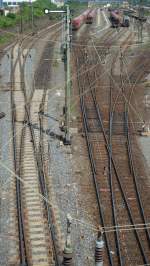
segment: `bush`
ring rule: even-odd
[[[11,34],[5,34],[4,36],[0,36],[0,45],[3,44],[10,42],[11,39],[13,38]]]
[[[13,13],[9,13],[8,12],[7,17],[11,19],[16,19],[16,15]]]
[[[15,25],[15,21],[11,19],[8,17],[0,17],[0,27],[5,28],[10,27]]]
[[[6,17],[2,16],[0,16],[0,27],[3,28],[11,27],[15,25],[20,22],[21,16],[24,24],[25,23],[31,21],[32,11],[32,6],[28,3],[22,3],[20,7],[20,12],[17,14],[9,13]],[[33,16],[38,18],[39,17],[45,16],[44,11],[45,8],[51,9],[52,10],[57,9],[56,5],[49,2],[51,1],[48,0],[37,0],[36,2],[32,3],[33,7]],[[59,18],[59,16],[53,13],[51,17],[50,15],[50,19],[55,19]]]

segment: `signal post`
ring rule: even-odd
[[[70,12],[69,5],[66,5],[66,10],[51,10],[45,9],[44,12],[45,14],[54,13],[62,13],[66,14],[66,38],[65,42],[64,51],[65,56],[64,61],[66,66],[65,71],[66,69],[66,77],[65,94],[65,105],[64,112],[65,118],[64,129],[65,133],[64,144],[69,145],[71,144],[70,125],[70,107],[71,89],[71,80],[70,61],[70,45],[71,41],[70,36]]]

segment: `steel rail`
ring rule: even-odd
[[[125,114],[125,124],[126,130],[127,144],[127,148],[129,157],[129,161],[130,171],[133,177],[134,184],[137,198],[139,206],[142,219],[144,224],[148,224],[147,223],[145,216],[143,205],[140,193],[138,188],[137,175],[134,163],[133,156],[132,146],[130,132],[129,128],[128,115],[128,111],[126,111]],[[146,234],[149,247],[150,247],[150,235],[149,231],[146,226],[145,228],[145,232]]]
[[[104,216],[102,208],[102,204],[99,193],[99,190],[96,177],[96,172],[95,163],[94,159],[93,154],[91,143],[88,134],[88,125],[86,112],[85,108],[84,95],[84,89],[81,85],[78,71],[77,70],[77,74],[79,89],[79,94],[81,95],[80,100],[80,104],[83,117],[83,121],[85,133],[88,150],[88,153],[90,161],[93,178],[95,188],[99,212],[100,213],[100,217],[102,224],[103,227],[105,227],[105,223]],[[111,250],[108,238],[105,232],[104,231],[104,236],[107,249],[108,258],[109,260],[109,264],[112,266],[115,264],[113,262]],[[79,65],[78,61],[78,57],[77,60],[77,66]]]
[[[43,171],[42,162],[40,157],[39,159],[39,154],[35,139],[34,128],[33,130],[32,122],[30,116],[30,106],[33,94],[33,91],[31,94],[28,101],[27,100],[27,95],[24,87],[23,90],[24,94],[27,104],[26,102],[25,109],[27,121],[27,124],[29,127],[31,135],[34,153],[36,160],[37,167],[39,179],[40,188],[41,190],[41,194],[46,198],[44,199],[48,199],[48,193],[45,178]],[[44,205],[46,212],[48,224],[48,227],[51,234],[51,237],[53,245],[53,251],[55,259],[55,264],[56,266],[60,266],[60,265],[57,252],[55,235],[54,226],[52,222],[52,216],[50,208],[48,202],[44,200]],[[21,83],[24,84],[24,82]]]
[[[102,205],[99,193],[99,190],[96,177],[96,172],[95,163],[93,157],[93,153],[90,140],[89,141],[88,132],[88,124],[87,120],[88,120],[86,115],[85,108],[83,103],[84,99],[83,94],[84,96],[84,92],[83,89],[81,93],[80,91],[80,95],[82,95],[82,96],[80,100],[81,102],[82,100],[81,105],[83,115],[85,132],[86,132],[86,138],[89,154],[91,164],[92,172],[93,172],[94,184],[95,186],[97,199],[99,208],[99,212],[101,217],[102,225],[105,226],[104,218],[103,215],[101,207]],[[117,225],[116,220],[115,207],[113,195],[112,184],[112,180],[110,180],[109,180],[111,195],[112,208],[113,216],[113,222],[115,226]],[[115,233],[115,237],[117,242],[116,244],[117,254],[119,255],[119,259],[120,265],[123,265],[122,258],[121,260],[120,248],[118,232],[116,229]],[[109,154],[109,173],[110,179],[112,178],[111,160],[111,156]],[[106,244],[108,255],[110,255],[110,249],[108,240],[106,238]],[[113,260],[112,257],[109,258],[110,264],[114,265],[113,264]],[[94,95],[91,88],[90,89],[90,91],[94,102]],[[88,82],[90,87],[90,79],[88,73],[87,76]]]
[[[115,162],[111,152],[110,141],[108,141],[106,134],[101,116],[99,105],[95,102],[97,113],[99,117],[100,126],[101,126],[105,141],[106,145],[106,148],[111,161],[112,166],[115,172],[120,189],[123,196],[126,207],[127,208],[129,217],[132,224],[134,225],[134,222],[134,221],[130,207],[127,202],[122,184],[119,176],[117,167],[116,162]],[[84,97],[82,96],[80,100],[82,113],[83,113],[83,119],[87,144],[88,148],[91,166],[92,169],[94,169],[93,165],[95,165],[93,161],[93,152],[91,146],[90,140],[88,138],[88,122],[84,121],[84,120],[88,119],[86,115],[86,109],[84,105],[84,110],[82,106],[84,103],[83,104]],[[144,249],[141,242],[139,235],[135,227],[135,225],[134,227],[134,231],[137,242],[143,259],[144,263],[147,264],[147,260]],[[97,188],[98,189],[96,178],[96,169],[92,172],[95,178],[94,182],[96,183],[95,185]],[[96,101],[96,98],[93,99]],[[112,124],[112,121],[109,123]],[[78,83],[80,82],[78,79]],[[84,93],[80,94],[83,95],[83,94]],[[98,192],[99,194],[99,191]]]
[[[24,266],[28,266],[29,265],[28,262],[26,254],[27,254],[26,249],[25,238],[24,229],[23,218],[22,203],[21,190],[20,185],[21,187],[20,181],[17,177],[16,182],[16,186],[17,210],[18,214],[17,216],[18,222],[19,242],[20,261],[20,265]],[[16,119],[16,108],[14,102],[14,93],[13,95],[14,90],[13,86],[14,82],[14,73],[18,58],[16,61],[15,65],[13,67],[13,60],[12,62],[13,54],[13,49],[15,48],[12,48],[11,55],[11,97],[12,115],[12,124],[13,142],[13,151],[14,167],[15,173],[19,175],[19,169],[17,169],[17,159],[16,150],[17,146],[16,141],[16,129],[15,125]]]
[[[23,66],[21,63],[21,55],[23,55],[21,49],[19,49],[17,60],[16,59],[15,66],[19,60],[19,65],[21,73],[21,87],[24,94],[26,104],[25,105],[25,114],[24,121],[26,122],[30,129],[32,140],[34,152],[36,160],[39,179],[41,190],[42,196],[43,194],[46,199],[48,198],[48,194],[44,179],[42,176],[42,171],[38,156],[38,151],[36,145],[34,131],[31,123],[30,114],[30,105],[32,98],[33,94],[33,90],[28,100],[26,89],[25,91],[24,71],[26,59],[34,43],[32,43],[23,61]],[[20,255],[21,265],[23,266],[27,266],[29,265],[27,257],[25,238],[24,226],[23,221],[23,212],[21,190],[21,183],[19,179],[17,179],[16,182],[17,199],[18,221],[19,239]],[[55,239],[54,225],[52,223],[52,218],[51,218],[49,205],[48,203],[44,201],[44,205],[46,206],[47,212],[48,226],[51,233],[51,236],[53,244],[53,248],[55,260],[55,264],[56,266],[60,266],[58,259],[56,248]],[[21,171],[20,173],[21,167],[17,171],[16,158],[16,143],[15,122],[15,110],[13,94],[12,93],[11,95],[12,105],[14,109],[13,110],[12,115],[13,131],[14,153],[15,171],[19,174],[17,175],[21,176]],[[19,160],[21,163],[22,154],[21,149],[24,137],[24,129],[23,127],[21,135],[20,152],[20,156]],[[23,43],[23,41],[27,41],[25,37],[20,43],[20,48]],[[44,34],[44,32],[41,33]],[[10,83],[13,84],[13,82]],[[13,89],[12,92],[13,93]]]
[[[116,229],[118,224],[117,222],[116,209],[115,202],[115,198],[113,186],[113,182],[112,165],[112,159],[111,161],[112,155],[112,131],[113,115],[112,98],[112,81],[110,78],[110,99],[109,116],[109,146],[110,150],[109,155],[109,179],[111,195],[112,208],[113,212],[113,223]],[[115,230],[116,246],[118,256],[120,265],[123,266],[124,264],[123,260],[122,259],[121,250],[120,245],[119,234],[118,230]],[[112,69],[111,67],[111,71],[112,73]]]
[[[42,169],[41,175],[42,173],[41,178],[42,180],[41,185],[42,195],[47,199],[49,198],[48,194],[48,190],[47,190],[45,173],[44,168],[43,150],[43,130],[42,132],[43,126],[43,115],[42,118],[39,112],[40,135],[40,139],[38,155],[39,153],[39,162],[41,165],[41,171]],[[53,220],[52,215],[51,207],[49,203],[46,200],[45,203],[45,207],[47,215],[48,224],[49,230],[51,233],[52,240],[53,244],[53,251],[55,258],[55,264],[56,266],[60,266],[59,258],[58,257],[57,252],[57,248],[55,242],[56,242],[55,235],[55,230],[54,225],[52,221]],[[44,93],[41,106],[40,107],[40,111],[43,112],[44,112],[44,105],[46,93],[47,90],[45,88]]]
[[[146,223],[145,215],[144,213],[144,209],[142,203],[142,202],[139,191],[138,190],[137,177],[135,167],[133,163],[133,158],[131,146],[131,142],[129,132],[129,126],[127,124],[128,122],[125,122],[126,126],[127,138],[127,148],[129,156],[129,163],[130,171],[133,177],[135,188],[136,193],[139,205],[141,216],[144,224],[145,223]],[[149,232],[147,228],[145,228],[146,233],[149,246],[150,246],[150,236]],[[126,103],[125,101],[125,105],[128,104],[128,109],[130,102],[132,93],[131,91],[128,102]],[[138,77],[136,82],[142,79],[142,75],[139,77]],[[137,68],[139,70],[139,65],[133,72],[137,72]],[[129,80],[130,82],[130,77],[131,76],[127,77]],[[123,90],[123,81],[121,85],[122,87]],[[140,66],[142,65],[144,65],[145,67],[145,63],[143,64],[143,62]],[[122,73],[121,75],[121,81],[122,79]],[[127,116],[129,111],[129,109],[127,112]],[[122,92],[124,93],[124,91]],[[124,94],[122,95],[124,96]],[[127,119],[125,120],[127,121]],[[113,118],[113,115],[112,116]]]
[[[113,113],[112,108],[112,84],[110,84],[110,100],[109,117],[109,143],[110,151],[108,156],[109,174],[109,184],[111,196],[112,212],[113,220],[113,224],[116,229],[117,227],[117,221],[116,212],[115,199],[113,185],[112,162],[111,163],[112,151],[112,111]],[[115,235],[116,243],[116,250],[118,255],[119,265],[122,266],[124,265],[121,254],[120,242],[119,238],[119,234],[118,230],[115,230],[114,235]],[[95,89],[94,88],[92,92],[92,89],[90,81],[89,73],[87,71],[86,73],[90,89],[90,91],[94,102]]]
[[[52,241],[53,245],[53,249],[55,260],[55,264],[56,266],[60,266],[59,260],[57,252],[55,234],[54,225],[52,222],[52,215],[48,200],[48,191],[47,189],[45,177],[43,169],[43,161],[42,156],[40,159],[39,156],[38,150],[37,148],[35,138],[34,130],[32,126],[30,116],[29,109],[26,105],[25,107],[27,116],[27,123],[30,129],[32,141],[34,152],[36,160],[37,167],[41,191],[42,197],[43,195],[46,200],[44,200],[44,204],[46,212],[48,223],[48,227],[51,234]]]
[[[116,164],[113,158],[111,153],[110,148],[106,135],[104,127],[102,120],[99,106],[96,101],[96,97],[93,93],[93,91],[92,90],[93,99],[97,113],[98,117],[102,130],[106,145],[106,150],[107,148],[108,155],[111,159],[112,165],[114,169],[120,189],[121,193],[125,203],[128,213],[130,220],[134,227],[134,231],[136,238],[144,263],[148,263],[145,253],[145,252],[142,245],[139,235],[134,225],[134,220],[132,214],[132,212],[126,198],[124,191],[117,168]]]
[[[127,141],[126,143],[127,147],[128,154],[129,160],[129,164],[130,172],[133,178],[134,185],[137,199],[138,201],[140,213],[144,224],[148,223],[146,221],[143,205],[140,193],[138,188],[137,175],[135,166],[133,158],[132,145],[131,140],[131,136],[129,128],[129,121],[128,123],[129,117],[129,104],[130,104],[133,91],[132,91],[134,88],[134,86],[129,95],[129,99],[127,103],[126,102],[125,100],[124,105],[124,119],[125,129]],[[150,247],[150,234],[147,228],[145,228],[145,231],[149,247]],[[123,93],[124,93],[124,86],[123,77],[121,74],[122,85]],[[140,75],[137,79],[136,83],[140,81],[142,77],[142,75]],[[127,72],[127,78],[130,84],[130,75],[129,77]],[[143,65],[144,65],[145,68],[145,62]],[[124,94],[122,95],[124,96]]]
[[[49,198],[46,183],[46,179],[44,167],[44,163],[43,154],[44,150],[43,145],[44,147],[43,140],[43,120],[44,106],[46,98],[47,88],[44,88],[43,96],[42,97],[42,101],[39,108],[39,123],[40,137],[39,146],[37,151],[38,159],[38,164],[40,165],[39,169],[41,170],[40,178],[41,192],[43,196],[47,199]],[[48,224],[48,227],[51,234],[53,245],[53,251],[55,258],[55,265],[58,266],[60,265],[60,262],[57,253],[57,248],[55,242],[56,242],[55,235],[55,230],[53,222],[51,207],[49,203],[50,202],[45,201],[44,204],[46,212]],[[48,73],[48,70],[47,71]]]
[[[120,189],[121,193],[127,209],[131,224],[132,224],[134,228],[134,232],[136,237],[143,260],[144,263],[147,264],[148,264],[147,258],[145,254],[144,248],[143,247],[138,233],[135,225],[134,224],[134,220],[132,214],[132,212],[126,198],[124,191],[117,168],[116,163],[113,157],[111,155],[111,159],[112,163],[115,173]],[[99,119],[101,125],[104,138],[105,139],[106,147],[108,154],[110,153],[110,149],[106,134],[102,120],[101,115],[100,109],[98,104],[96,102],[96,107]]]
[[[128,155],[129,161],[129,166],[131,174],[133,177],[133,178],[135,189],[136,194],[139,206],[141,216],[144,224],[146,224],[146,218],[145,220],[144,210],[141,199],[140,194],[138,190],[137,177],[133,161],[133,157],[131,145],[131,141],[130,137],[128,121],[128,114],[127,105],[126,101],[124,101],[124,106],[125,110],[124,114],[126,115],[124,117],[125,129],[127,140],[126,144],[127,146]],[[122,71],[121,72],[120,78],[121,80],[121,86],[123,97],[124,95],[124,84],[123,80]],[[150,238],[149,233],[147,228],[145,228],[145,230],[149,246],[150,246],[150,241],[149,243]],[[130,96],[129,95],[128,108],[129,106],[130,100]],[[112,111],[112,121],[114,116]],[[116,101],[115,105],[118,103]],[[115,106],[114,108],[115,111]],[[123,99],[125,100],[125,98]],[[132,95],[132,92],[131,93]]]
[[[102,130],[105,141],[108,154],[111,158],[111,161],[115,172],[120,189],[126,206],[128,211],[128,213],[130,220],[133,225],[135,229],[134,232],[140,249],[143,260],[145,264],[149,264],[148,263],[143,247],[138,233],[134,225],[134,221],[130,207],[126,199],[125,193],[124,192],[123,187],[121,183],[120,177],[118,173],[116,163],[111,153],[110,147],[109,144],[104,127],[101,116],[101,114],[99,106],[96,101],[96,97],[97,96],[93,95],[93,98],[97,112],[99,120]],[[113,117],[113,112],[112,114],[112,119]],[[93,94],[93,90],[92,93]]]

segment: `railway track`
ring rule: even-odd
[[[25,68],[26,62],[30,56],[31,58],[30,52],[36,41],[36,38],[26,38],[19,44],[17,43],[13,48],[11,57],[12,67],[11,81],[12,87],[11,95],[12,109],[13,148],[15,173],[21,178],[16,180],[16,193],[17,199],[18,221],[19,243],[19,253],[18,260],[15,265],[21,264],[22,265],[60,265],[55,243],[56,242],[53,225],[52,216],[48,201],[47,185],[46,185],[43,161],[43,149],[39,148],[39,143],[43,143],[41,138],[42,136],[40,128],[41,124],[39,120],[39,112],[41,109],[41,103],[46,105],[47,99],[45,90],[34,90],[33,86],[31,91],[28,90],[25,75]],[[54,31],[52,37],[54,37],[60,29],[53,25]],[[29,49],[24,50],[24,44],[29,40]],[[49,28],[37,36],[40,38],[51,28]]]
[[[83,117],[84,127],[87,144],[100,215],[100,222],[103,228],[106,247],[104,258],[105,265],[132,265],[138,263],[149,263],[149,232],[147,228],[142,228],[141,233],[135,224],[145,224],[147,220],[137,182],[138,177],[135,169],[136,161],[132,152],[132,136],[133,132],[130,126],[130,117],[125,105],[130,103],[130,94],[125,95],[122,77],[109,86],[105,93],[107,99],[104,105],[100,99],[102,95],[97,89],[101,87],[99,75],[99,71],[102,61],[91,74],[88,70],[89,64],[96,64],[90,53],[90,61],[85,51],[80,53],[77,62],[77,68],[86,71],[83,77],[78,72],[78,79],[81,98],[80,100]],[[45,151],[48,150],[43,137],[44,119],[43,113],[45,112],[47,103],[47,94],[46,83],[44,79],[41,83],[41,90],[34,90],[28,91],[25,76],[25,66],[36,38],[29,36],[15,45],[12,51],[11,61],[12,65],[11,83],[12,116],[13,140],[14,168],[18,178],[16,182],[17,207],[18,211],[19,250],[15,265],[60,265],[60,258],[58,255],[51,207],[48,201],[48,193],[46,175]],[[109,38],[107,33],[101,43],[108,48],[111,46],[111,41],[116,42],[116,39],[124,33],[124,29],[119,34]],[[103,53],[106,51],[95,50],[95,59],[99,53]],[[119,94],[115,83],[119,84],[122,89]],[[132,230],[128,232],[124,225],[130,225]],[[28,49],[24,49],[28,40],[31,44]],[[48,76],[46,71],[44,78]],[[116,63],[112,60],[112,65]],[[46,32],[42,32],[43,36]],[[126,79],[130,79],[130,75]],[[118,118],[120,122],[118,126]],[[102,122],[106,119],[106,123]],[[134,252],[132,249],[134,244]]]
[[[127,265],[148,264],[150,260],[149,255],[149,232],[144,226],[142,231],[139,231],[135,224],[145,224],[146,222],[142,200],[145,194],[142,194],[142,199],[136,183],[138,175],[134,176],[133,169],[135,166],[135,160],[133,165],[133,155],[131,149],[131,136],[129,135],[128,116],[125,109],[127,99],[131,99],[128,91],[125,98],[122,76],[120,76],[119,87],[117,83],[109,85],[106,93],[104,102],[97,100],[103,97],[98,90],[96,81],[93,86],[93,81],[98,79],[99,70],[95,73],[88,73],[88,62],[87,57],[83,51],[80,51],[77,61],[77,69],[80,69],[81,65],[85,65],[86,74],[79,78],[78,77],[80,99],[84,128],[94,183],[98,202],[101,226],[104,228],[104,236],[107,252],[105,250],[104,265]],[[125,227],[130,225],[132,230],[126,232],[119,229],[119,226]],[[113,232],[105,233],[106,227],[114,228]],[[104,119],[110,122],[104,125]],[[119,118],[120,124],[116,126]],[[122,89],[118,93],[120,85]],[[101,85],[98,86],[100,91]],[[134,251],[132,248],[134,245]]]

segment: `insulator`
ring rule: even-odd
[[[64,251],[63,260],[63,265],[66,266],[72,266],[73,264],[72,253],[65,253]]]
[[[67,234],[66,243],[64,248],[63,257],[63,263],[61,263],[65,266],[73,266],[73,254],[71,242],[71,219],[72,219],[70,215],[68,213],[67,218]]]
[[[95,255],[95,265],[98,266],[103,266],[103,251],[104,243],[101,237],[100,240],[99,238],[96,242]]]

